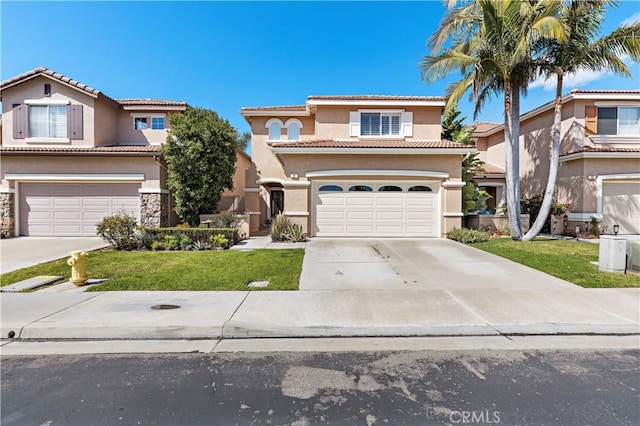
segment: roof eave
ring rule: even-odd
[[[463,155],[470,153],[477,152],[476,148],[305,148],[282,148],[273,146],[269,149],[276,155],[325,154],[331,155],[340,154],[364,154],[369,155],[382,154],[405,155],[417,154],[428,155]]]
[[[417,107],[424,106],[431,106],[444,107],[446,103],[444,100],[369,100],[365,99],[357,100],[336,100],[314,99],[309,99],[307,103],[310,107],[315,106],[352,106],[356,105],[367,106],[374,106],[378,107],[383,106],[391,106],[395,107],[404,106],[413,106]]]
[[[566,162],[579,159],[597,158],[618,159],[623,159],[628,158],[635,159],[640,159],[640,152],[606,152],[608,151],[600,152],[588,152],[579,152],[568,154],[563,155],[559,157],[559,162]]]

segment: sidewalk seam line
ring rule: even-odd
[[[72,308],[73,307],[78,306],[83,303],[93,299],[105,293],[99,293],[95,295],[79,302],[70,306],[64,308],[54,312],[46,315],[31,322],[25,325],[21,326],[20,331],[19,337],[17,338],[21,339],[22,338],[22,334],[25,328],[38,322],[49,317],[57,314],[64,311]]]
[[[472,307],[468,305],[468,304],[461,300],[454,294],[449,290],[443,290],[453,298],[456,303],[457,303],[484,323],[489,327],[497,332],[501,337],[506,337],[506,335],[496,327],[488,322]]]
[[[229,323],[240,308],[248,297],[251,292],[252,291],[247,291],[246,295],[245,296],[237,307],[231,315],[228,320],[225,321],[222,326],[220,334],[220,338],[219,341],[223,340],[225,338],[224,335],[225,328],[228,323]]]

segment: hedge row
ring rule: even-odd
[[[240,241],[239,236],[238,229],[234,228],[181,228],[177,227],[165,228],[151,228],[143,227],[141,229],[143,241],[164,241],[164,237],[167,235],[178,237],[181,235],[186,235],[193,241],[200,241],[209,242],[211,236],[222,234],[228,239],[230,245],[235,245]]]

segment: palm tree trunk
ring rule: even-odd
[[[545,223],[551,209],[559,165],[560,138],[561,128],[562,95],[563,75],[562,70],[557,70],[557,77],[556,98],[554,114],[554,119],[552,131],[552,148],[547,185],[545,191],[543,200],[537,217],[531,228],[522,239],[526,241],[532,240],[540,231]]]
[[[519,148],[520,124],[519,120],[520,112],[520,86],[514,84],[511,86],[512,94],[512,117],[513,122],[512,127],[512,142],[513,146],[512,150],[513,154],[514,192],[514,196],[516,211],[516,220],[519,231],[518,235],[518,239],[521,239],[524,233],[521,217],[520,190],[519,157]]]
[[[512,129],[513,123],[511,97],[511,87],[509,82],[507,81],[504,88],[505,98],[504,97],[505,143],[506,190],[507,194],[507,212],[510,230],[512,239],[517,240],[521,239],[521,234],[519,222],[519,201],[516,197],[516,193],[515,188],[518,182],[515,178],[514,159],[513,154],[513,136]]]

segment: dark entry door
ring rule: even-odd
[[[271,216],[274,217],[279,214],[283,213],[284,209],[284,192],[281,190],[271,190]]]

